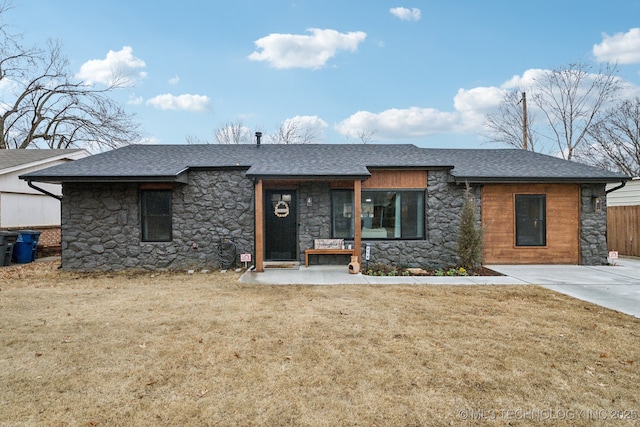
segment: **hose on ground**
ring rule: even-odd
[[[218,258],[222,269],[227,269],[231,268],[235,265],[237,256],[237,248],[236,243],[229,239],[223,239],[218,245]]]

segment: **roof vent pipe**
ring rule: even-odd
[[[262,132],[255,132],[256,140],[256,144],[257,148],[260,148],[261,142]]]

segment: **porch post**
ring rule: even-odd
[[[255,184],[254,196],[255,200],[255,272],[264,272],[264,267],[263,263],[264,259],[264,208],[263,203],[264,199],[263,192],[263,183],[262,179],[258,179]]]
[[[354,208],[353,212],[354,222],[354,244],[355,254],[358,258],[358,262],[362,261],[361,260],[361,197],[361,180],[354,180]]]

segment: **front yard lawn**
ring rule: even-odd
[[[30,266],[0,268],[0,425],[24,426],[237,425],[369,426],[522,425],[638,425],[640,420],[640,320],[534,286],[272,286],[239,284],[237,273],[74,274],[57,271],[55,264],[36,263]]]

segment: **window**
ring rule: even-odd
[[[372,190],[362,192],[361,201],[361,223],[363,239],[424,239],[424,191],[409,191]],[[332,233],[334,238],[354,238],[353,203],[353,191],[347,190],[333,190],[332,195]]]
[[[141,193],[141,214],[142,236],[142,241],[151,241],[164,242],[172,240],[172,215],[171,208],[172,194],[171,190],[143,190]]]
[[[546,246],[546,196],[535,194],[515,194],[515,201],[516,227],[516,246]]]

